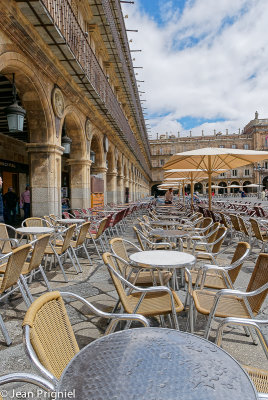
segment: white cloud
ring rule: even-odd
[[[226,128],[236,131],[254,118],[255,110],[259,111],[260,118],[268,118],[268,48],[267,44],[268,24],[268,0],[194,0],[187,1],[183,13],[174,8],[174,1],[167,1],[165,7],[166,13],[161,25],[151,16],[145,13],[141,7],[142,0],[137,0],[134,6],[123,6],[129,16],[126,24],[128,29],[138,29],[139,33],[132,33],[129,37],[133,39],[131,49],[142,49],[142,53],[133,53],[134,65],[143,66],[143,70],[138,70],[137,79],[146,80],[140,87],[147,93],[140,98],[145,98],[151,125],[153,133],[175,132],[184,130],[177,120],[184,117],[201,119],[200,125],[192,130],[196,134],[204,128],[205,134],[213,133],[213,129],[224,132]],[[216,120],[220,118],[225,122],[208,123],[202,124],[202,120]]]

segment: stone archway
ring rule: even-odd
[[[257,193],[257,187],[254,188],[254,187],[249,188],[245,186],[247,186],[251,184],[251,182],[249,181],[245,181],[243,184],[243,189],[245,193],[253,193],[253,192]]]
[[[61,131],[61,135],[66,134],[72,140],[71,147],[71,151],[69,156],[62,155],[62,173],[69,175],[69,179],[68,196],[70,200],[70,209],[77,209],[90,207],[90,193],[89,189],[90,171],[90,162],[87,157],[87,146],[84,128],[84,117],[80,115],[78,110],[72,106],[66,108],[64,117],[62,120]],[[64,183],[64,174],[63,176],[63,185]]]
[[[218,188],[218,193],[221,194],[226,194],[227,192],[227,184],[224,182],[220,182],[219,185],[220,186],[222,187],[219,189]]]
[[[41,71],[37,71],[34,66],[21,54],[14,52],[6,52],[0,56],[0,73],[7,77],[11,81],[13,72],[15,75],[15,82],[18,94],[21,100],[23,108],[26,110],[26,116],[28,131],[28,142],[26,146],[29,162],[29,181],[31,189],[31,214],[34,216],[43,216],[51,213],[56,214],[60,214],[60,180],[61,182],[60,165],[61,155],[63,150],[59,142],[56,137],[56,130],[55,117],[52,109],[51,100],[51,92],[53,88],[53,83],[49,81],[46,76],[42,76]],[[21,153],[25,151],[21,146]],[[10,139],[10,147],[13,143]]]

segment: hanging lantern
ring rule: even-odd
[[[95,152],[91,150],[90,153],[90,159],[94,165],[95,161]]]
[[[64,135],[62,137],[61,143],[64,148],[64,149],[63,153],[66,154],[70,154],[71,148],[72,139],[68,137],[65,133],[64,131]]]
[[[9,132],[23,132],[24,119],[26,112],[27,111],[17,104],[17,96],[15,82],[14,73],[13,75],[12,89],[13,99],[13,104],[12,104],[4,109],[4,112],[7,117],[8,123]]]

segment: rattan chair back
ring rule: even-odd
[[[2,293],[14,285],[16,285],[18,281],[22,271],[24,263],[25,262],[31,248],[31,244],[27,244],[22,246],[21,246],[12,251],[12,252],[9,257],[6,266],[5,271],[2,282],[1,281],[0,293]]]
[[[256,238],[257,239],[263,242],[263,237],[257,220],[253,218],[249,218],[251,219],[249,220],[251,224],[252,229]]]
[[[134,225],[133,228],[133,229],[135,233],[140,246],[143,251],[145,251],[145,247],[142,240],[141,236],[138,230]]]
[[[200,228],[203,229],[208,228],[208,229],[204,231],[204,233],[205,235],[209,233],[209,230],[212,223],[212,218],[210,217],[204,217],[201,222]]]
[[[103,233],[105,229],[107,218],[103,218],[100,222],[98,229],[96,233],[96,235],[95,239],[98,239]]]
[[[112,272],[110,268],[108,268],[111,277],[119,297],[126,311],[132,307],[129,304],[128,297],[126,293],[121,280]],[[115,261],[115,257],[114,257],[109,253],[104,253],[102,257],[105,264],[110,266],[114,271],[120,274],[120,275],[124,277],[118,267]]]
[[[239,221],[237,216],[233,214],[228,215],[230,216],[231,222],[233,227],[235,231],[240,232],[240,228]]]
[[[63,254],[69,248],[72,238],[73,237],[76,226],[75,224],[74,224],[70,226],[65,232],[64,240],[62,244],[61,250],[61,254]]]
[[[41,218],[35,217],[31,217],[29,218],[28,218],[23,221],[23,225],[25,225],[27,227],[43,227],[44,225],[44,220]]]
[[[254,291],[260,288],[265,285],[267,286],[268,282],[268,253],[260,253],[259,255],[246,291],[249,292]],[[259,311],[267,295],[268,291],[268,287],[259,294],[252,296],[248,297],[248,301],[250,305],[252,312],[256,315]]]
[[[227,233],[227,228],[223,226],[221,226],[216,233],[215,242],[217,242],[213,245],[212,249],[212,253],[214,253],[214,254],[219,252],[223,243],[225,237]]]
[[[5,242],[1,242],[1,252],[4,254],[6,254],[12,251],[11,242],[9,241],[3,241]],[[0,238],[3,239],[9,239],[9,236],[6,224],[2,223],[0,223]]]
[[[71,325],[69,320],[63,300],[59,292],[55,291],[43,294],[33,302],[27,311],[23,322],[23,326],[29,325],[30,329],[30,338],[31,344],[41,364],[58,379],[59,379],[64,369],[73,357],[80,351]]]
[[[28,273],[35,269],[39,268],[43,258],[45,250],[48,244],[51,235],[50,234],[46,234],[41,236],[35,241],[33,250],[31,254],[31,257],[28,268]]]
[[[209,243],[213,243],[216,239],[217,233],[220,227],[220,223],[218,222],[214,222],[212,226],[209,229],[209,233],[213,232],[208,238],[207,242]]]
[[[247,254],[250,247],[249,243],[245,242],[238,242],[236,249],[234,253],[231,261],[231,265],[238,261],[240,259],[241,259],[241,263],[237,266],[234,268],[229,270],[228,273],[232,283],[234,283],[235,282],[240,271],[242,267],[244,260],[244,256]]]
[[[80,229],[76,242],[75,247],[77,247],[82,246],[85,240],[89,229],[91,224],[91,222],[86,222],[84,223],[83,223]]]
[[[225,227],[229,229],[230,227],[229,223],[227,221],[226,217],[224,213],[219,213],[219,214],[221,218],[221,222]]]
[[[119,268],[121,274],[124,278],[128,278],[130,271],[131,273],[131,268],[129,267],[123,262],[119,259],[120,258],[128,262],[130,261],[129,258],[124,242],[122,238],[114,238],[109,241],[112,251],[119,257],[116,260],[118,268]]]
[[[249,238],[250,236],[250,234],[246,225],[243,218],[240,216],[238,216],[238,219],[240,227],[241,232],[247,237]]]

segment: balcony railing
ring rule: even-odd
[[[127,143],[136,156],[145,172],[150,176],[150,169],[146,163],[137,141],[122,110],[116,97],[92,49],[89,44],[86,36],[79,24],[68,0],[40,0],[65,43],[69,48],[76,61],[85,74],[76,74],[93,97],[101,110],[111,121],[117,129],[119,134]],[[56,42],[59,46],[62,43]],[[87,87],[89,82],[91,87]]]

